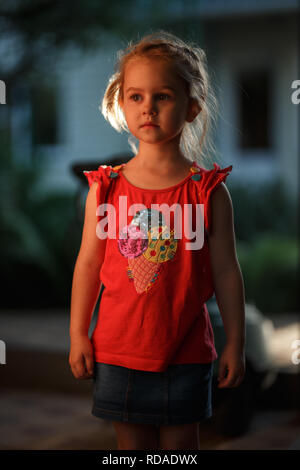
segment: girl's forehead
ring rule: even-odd
[[[175,66],[171,63],[160,59],[161,60],[155,59],[141,58],[139,59],[131,60],[126,66],[124,72],[124,82],[129,86],[134,86],[133,82],[137,83],[138,82],[150,79],[150,81],[154,83],[155,81],[160,82],[160,81],[165,82],[166,80],[171,84],[175,85],[180,79],[176,72]]]

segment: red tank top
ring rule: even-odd
[[[214,361],[217,357],[209,314],[205,302],[214,294],[208,243],[208,232],[210,228],[210,197],[213,191],[227,176],[232,169],[232,165],[222,169],[215,162],[212,170],[203,169],[194,161],[188,176],[178,184],[164,189],[144,189],[136,187],[125,178],[122,171],[124,164],[113,167],[102,165],[95,171],[84,171],[90,187],[95,180],[99,183],[97,189],[97,235],[114,227],[107,237],[105,257],[98,276],[105,287],[101,298],[97,322],[91,338],[95,361],[145,371],[165,371],[169,364],[208,363]],[[194,235],[197,227],[196,204],[201,208],[202,220],[204,224],[202,242],[198,235]],[[189,244],[199,245],[200,240],[201,248],[187,249]],[[107,212],[99,212],[99,206],[105,203]],[[186,225],[193,233],[186,233]]]

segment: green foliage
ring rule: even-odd
[[[37,188],[44,176],[42,168],[25,168],[8,165],[6,160],[5,169],[1,168],[0,207],[1,240],[0,249],[1,263],[2,307],[11,308],[68,306],[70,301],[71,278],[77,248],[78,250],[81,227],[76,221],[74,195],[66,192],[57,192],[41,195]]]
[[[232,198],[234,213],[235,230],[237,242],[237,252],[244,280],[246,301],[253,302],[265,313],[271,313],[291,311],[298,311],[298,296],[297,275],[299,257],[297,239],[297,203],[286,192],[282,183],[275,180],[268,184],[245,187],[238,185],[228,186]]]
[[[246,300],[255,303],[259,309],[265,313],[273,313],[280,312],[297,311],[298,307],[298,283],[297,279],[298,269],[299,251],[296,239],[284,238],[277,235],[263,235],[253,244],[237,243],[237,252],[244,280],[245,288]]]
[[[268,184],[250,185],[247,187],[235,184],[233,185],[228,185],[233,203],[235,228],[236,236],[238,240],[248,242],[255,242],[260,235],[267,233],[279,234],[283,236],[296,237],[297,231],[297,209],[296,202],[286,191],[282,182],[278,180],[274,180]]]

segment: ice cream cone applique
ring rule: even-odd
[[[120,253],[128,259],[127,273],[130,281],[132,281],[136,290],[139,294],[146,292],[153,286],[159,275],[164,263],[172,259],[176,253],[177,247],[177,240],[174,239],[174,231],[170,231],[169,227],[165,223],[162,213],[152,209],[146,209],[137,212],[129,225],[124,227],[121,233],[118,243]]]

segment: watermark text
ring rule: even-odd
[[[293,104],[299,104],[300,102],[300,80],[294,80],[291,85],[291,89],[292,88],[296,90],[291,94],[291,100]]]
[[[187,250],[197,250],[202,248],[204,243],[204,204],[183,204],[175,203],[170,206],[166,203],[160,204],[151,204],[151,208],[147,208],[144,204],[137,203],[127,206],[127,196],[119,196],[118,210],[119,233],[117,237],[117,212],[116,208],[113,204],[107,203],[100,204],[97,208],[96,215],[101,218],[96,227],[96,233],[99,239],[111,238],[112,239],[121,238],[158,239],[168,239],[172,237],[176,240],[184,238],[188,240],[195,240],[184,245]],[[174,224],[174,229],[170,230],[171,222],[171,214],[173,214]],[[127,226],[128,216],[133,216],[131,223]],[[107,225],[109,230],[104,230]]]
[[[6,364],[6,346],[4,341],[2,340],[0,340],[0,364]]]
[[[6,86],[4,81],[2,80],[0,80],[0,104],[6,104]]]

